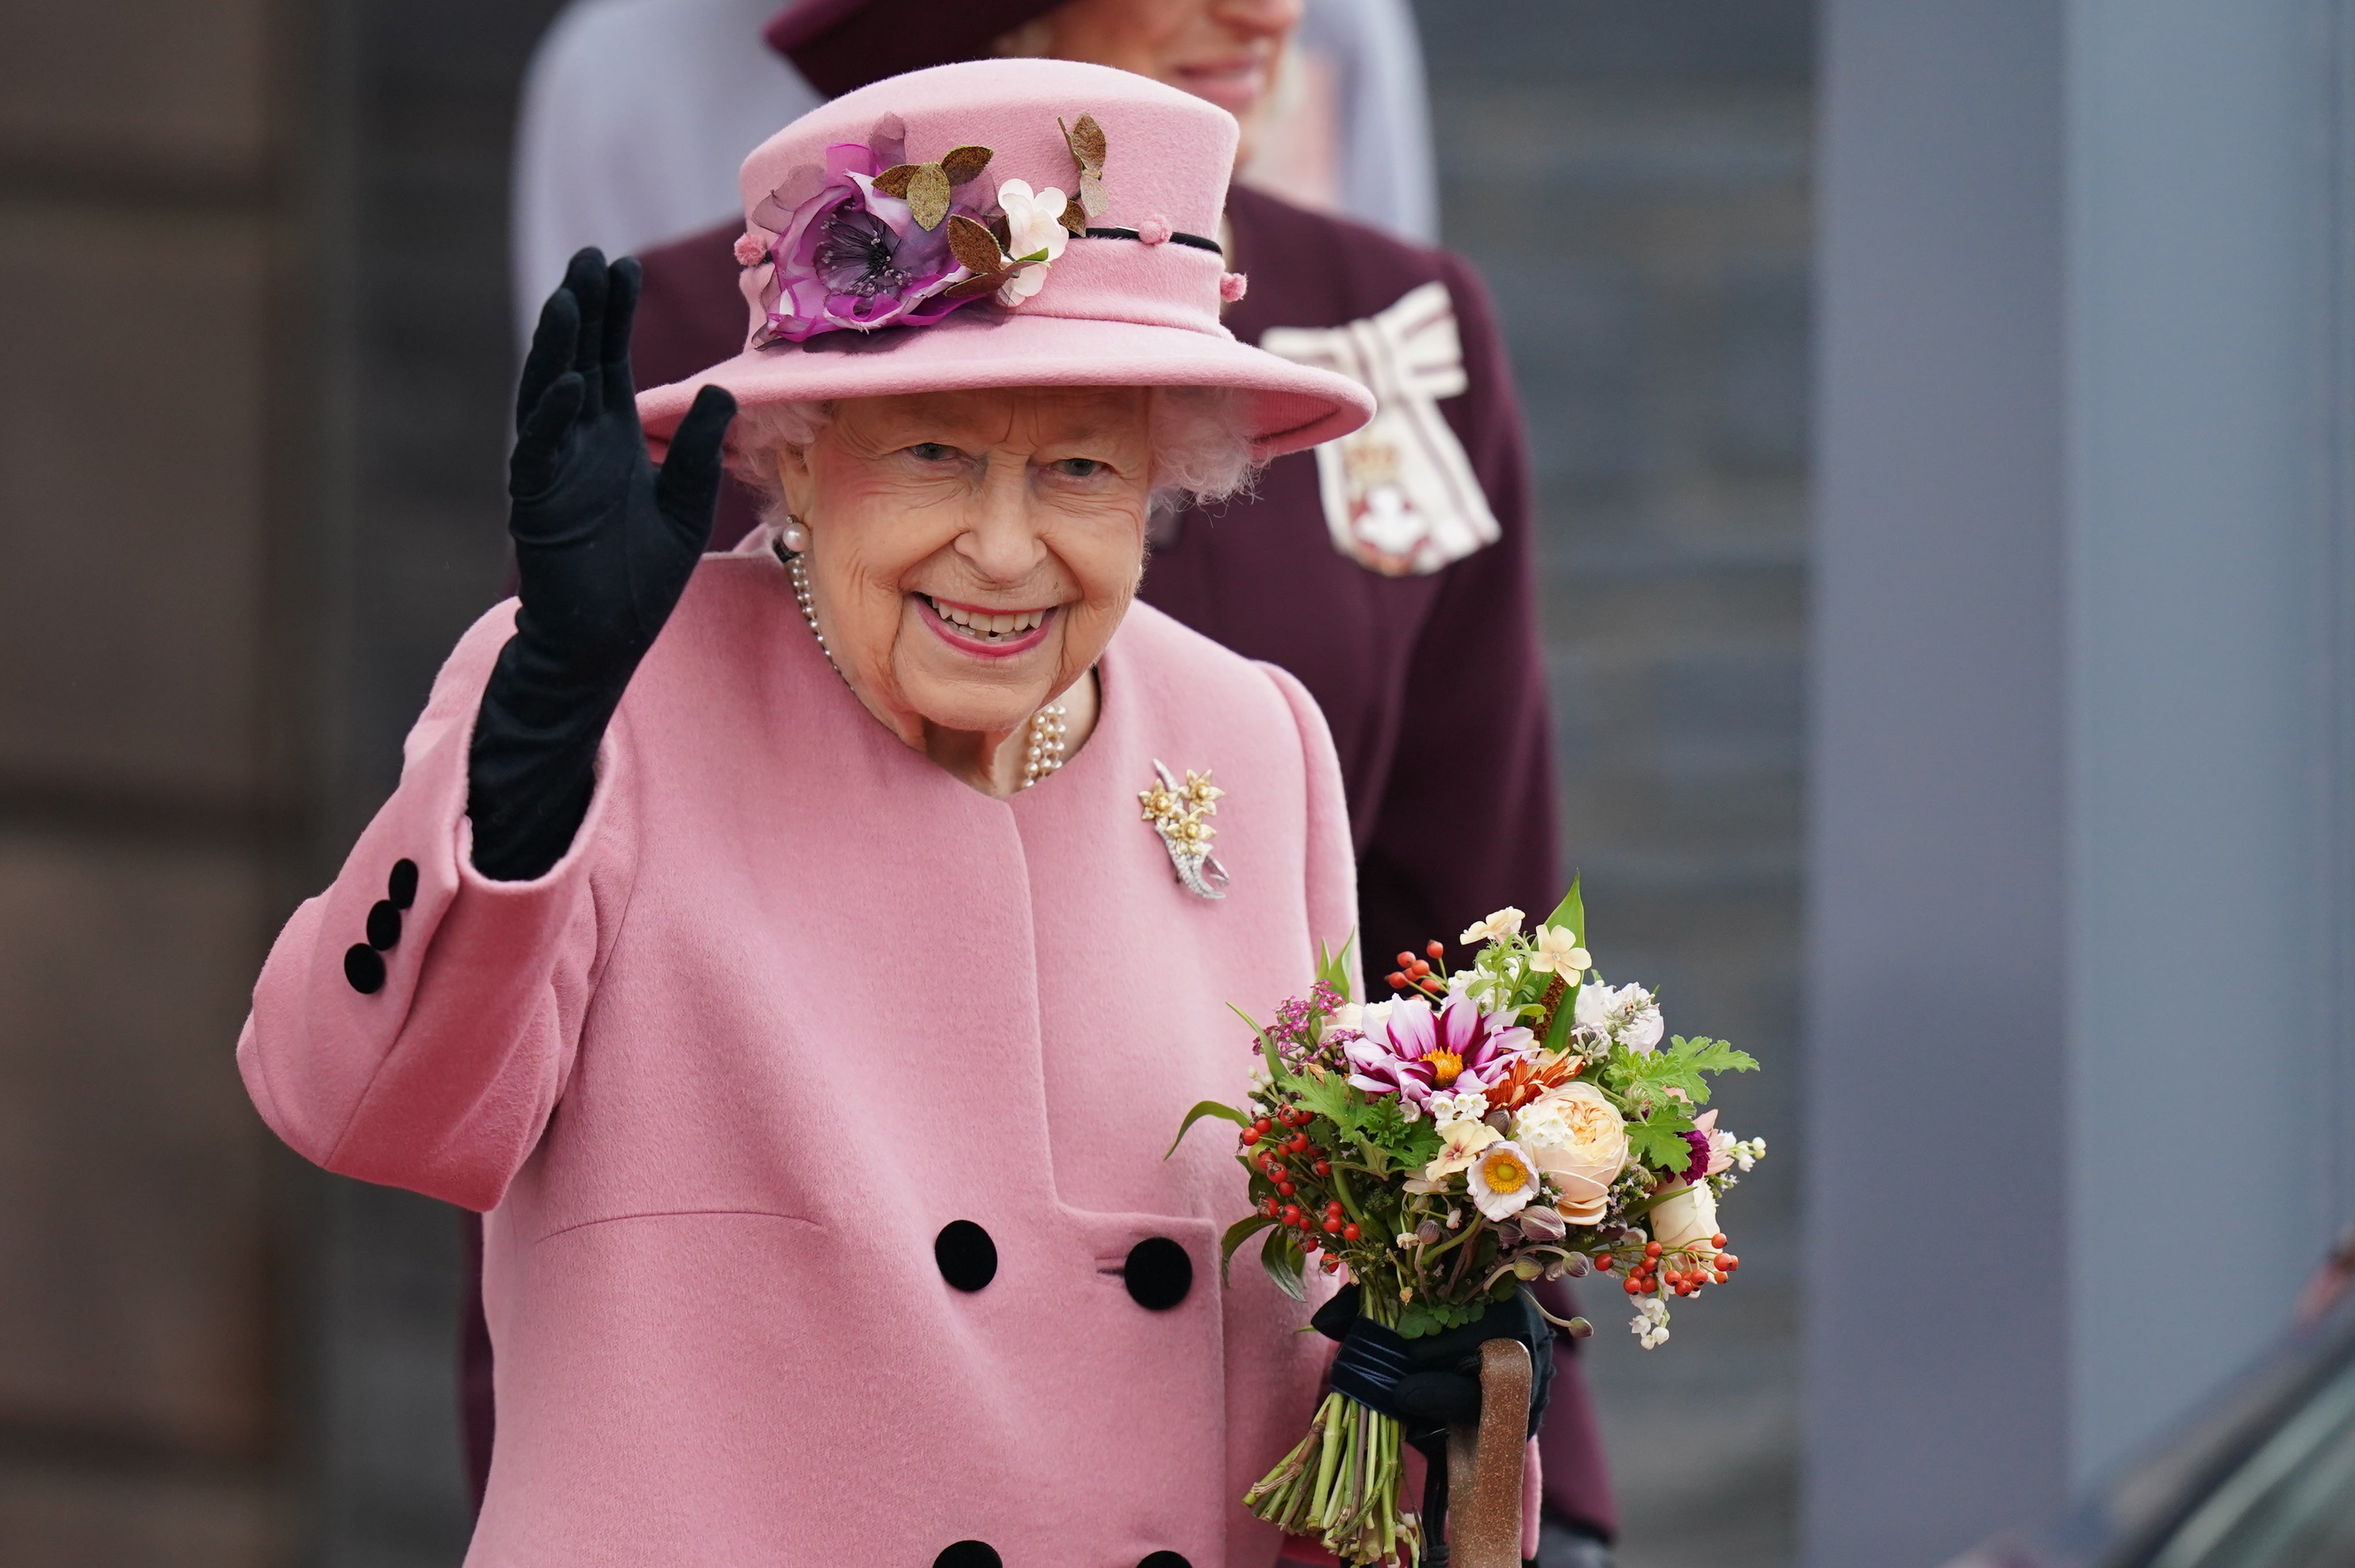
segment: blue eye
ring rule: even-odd
[[[915,444],[909,449],[910,453],[920,461],[933,462],[949,461],[959,455],[954,448],[940,442],[923,442]]]
[[[1068,477],[1078,479],[1089,478],[1103,471],[1105,466],[1101,461],[1081,458],[1060,460],[1052,465],[1057,471]]]

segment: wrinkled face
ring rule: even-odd
[[[837,665],[866,705],[913,746],[932,728],[996,735],[1013,730],[1094,665],[1132,601],[1141,575],[1150,487],[1149,392],[1140,388],[949,391],[843,401],[815,441],[778,456],[788,506],[808,526],[811,597]]]
[[[1070,0],[1044,18],[1049,48],[1055,57],[1114,67],[1146,76],[1213,102],[1235,115],[1244,128],[1242,156],[1250,155],[1258,111],[1266,98],[1282,49],[1301,19],[1305,0]]]

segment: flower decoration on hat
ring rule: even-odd
[[[1071,126],[1058,121],[1078,170],[1076,191],[1060,209],[1060,222],[1072,235],[1082,236],[1105,209],[1102,182],[1108,146],[1104,132],[1092,114],[1082,113]]]
[[[1058,122],[1077,169],[1076,192],[1007,178],[991,190],[982,178],[996,154],[986,145],[963,143],[927,162],[907,159],[903,122],[887,116],[864,142],[831,144],[823,167],[802,166],[755,207],[733,250],[764,316],[749,346],[805,342],[823,334],[930,325],[973,301],[988,297],[1006,309],[1018,308],[1039,292],[1071,237],[1086,236],[1105,205],[1103,180],[1108,139],[1092,113]],[[1139,237],[1117,229],[1096,231],[1109,237]]]

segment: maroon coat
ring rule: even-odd
[[[1503,530],[1498,542],[1425,577],[1389,577],[1367,569],[1334,548],[1323,513],[1313,454],[1276,459],[1250,499],[1184,515],[1174,539],[1157,545],[1141,590],[1145,600],[1243,655],[1278,664],[1301,679],[1325,713],[1342,765],[1358,866],[1367,974],[1385,974],[1399,952],[1441,938],[1506,904],[1542,914],[1560,893],[1549,715],[1532,584],[1534,551],[1523,425],[1487,290],[1463,260],[1237,185],[1228,203],[1237,270],[1250,276],[1249,293],[1225,317],[1237,337],[1255,344],[1270,327],[1331,328],[1379,313],[1417,285],[1444,279],[1455,303],[1469,390],[1442,404]],[[640,387],[675,382],[740,352],[747,331],[731,222],[647,252],[632,353]],[[1614,1523],[1599,1440],[1575,1359],[1563,1356],[1543,1437],[1547,1497],[1552,1507],[1609,1535]],[[470,1329],[467,1345],[470,1430],[481,1470],[489,1422],[486,1338]],[[730,484],[713,537],[724,548],[755,525],[751,493]]]

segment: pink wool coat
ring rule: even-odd
[[[1245,1202],[1227,1129],[1215,1122],[1162,1158],[1188,1106],[1241,1096],[1252,1057],[1230,1001],[1262,1017],[1310,984],[1317,940],[1339,941],[1356,917],[1349,827],[1327,727],[1298,683],[1135,606],[1103,658],[1101,723],[1061,772],[1006,801],[975,793],[888,734],[826,666],[773,556],[709,556],[631,685],[603,745],[595,800],[570,853],[538,882],[492,884],[471,869],[465,801],[470,725],[514,607],[497,609],[461,641],[408,743],[402,779],[328,890],[300,907],[271,952],[238,1053],[254,1104],[290,1146],[328,1169],[488,1211],[485,1296],[497,1356],[498,1447],[469,1565],[639,1568],[987,1563],[960,1542],[984,1542],[1012,1568],[1265,1567],[1280,1543],[1237,1499],[1305,1429],[1327,1349],[1248,1259],[1220,1288],[1216,1240]],[[1215,772],[1224,901],[1188,895],[1136,801],[1155,763]],[[1156,1236],[1182,1245],[1193,1275],[1182,1300],[1150,1310],[1124,1277],[1132,1249]],[[935,1259],[935,1236],[956,1220],[986,1231],[998,1263],[986,1287],[956,1289]],[[364,994],[346,973],[347,950],[377,940],[384,980]]]

